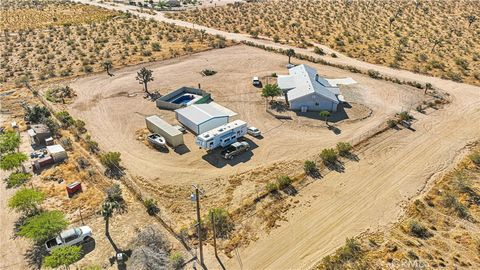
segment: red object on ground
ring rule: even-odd
[[[43,158],[41,158],[39,159],[34,162],[34,166],[36,170],[39,170],[46,166],[54,163],[52,156],[47,156]]]
[[[66,188],[68,195],[69,198],[73,197],[76,193],[81,192],[82,192],[82,187],[80,182],[75,182],[70,184],[69,183]]]

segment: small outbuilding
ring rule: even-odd
[[[60,145],[56,144],[58,145],[51,145],[46,147],[48,153],[53,159],[53,160],[55,163],[60,162],[66,159],[67,159],[67,153],[64,148]]]
[[[176,118],[180,123],[193,132],[198,135],[215,128],[227,124],[229,121],[230,117],[236,115],[236,113],[214,102],[206,104],[196,104],[183,108],[175,110],[176,114]]]
[[[30,138],[31,144],[38,145],[47,145],[46,140],[51,137],[51,133],[49,127],[44,124],[36,124],[31,126],[31,128],[27,130],[27,132]]]
[[[335,112],[339,103],[338,96],[340,92],[339,88],[330,84],[327,80],[319,76],[316,70],[308,65],[302,64],[289,69],[289,75],[278,75],[278,85],[286,94],[290,109],[304,111],[323,111],[323,110]]]
[[[145,118],[147,127],[152,133],[156,133],[164,137],[167,143],[173,147],[176,147],[180,145],[184,144],[183,133],[178,129],[168,123],[156,115],[153,115]]]

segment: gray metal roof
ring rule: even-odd
[[[201,124],[211,119],[221,117],[229,117],[231,111],[223,107],[225,109],[221,109],[222,106],[218,104],[213,104],[207,103],[209,104],[196,104],[175,110],[175,112],[185,117],[197,125]]]
[[[336,95],[340,93],[338,88],[333,86],[325,79],[319,76],[318,75],[316,70],[308,65],[302,64],[289,69],[289,75],[285,76],[279,76],[278,83],[279,87],[283,90],[289,90],[287,93],[289,102],[291,101],[304,96],[316,93],[326,98],[338,103]]]

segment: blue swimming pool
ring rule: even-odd
[[[184,94],[179,97],[176,97],[169,101],[172,103],[177,104],[186,104],[188,103],[195,98],[195,96],[190,94]]]

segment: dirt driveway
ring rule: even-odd
[[[202,88],[212,93],[213,99],[218,103],[238,113],[237,117],[262,130],[264,139],[247,138],[253,148],[253,152],[243,155],[231,162],[226,162],[217,155],[209,154],[195,146],[193,134],[185,135],[186,149],[180,154],[171,149],[167,154],[149,148],[136,138],[135,132],[145,127],[145,115],[158,114],[171,123],[175,123],[174,112],[156,109],[154,103],[143,98],[142,87],[134,78],[139,67],[129,67],[114,71],[114,77],[101,74],[80,78],[70,84],[79,96],[68,109],[74,117],[86,121],[86,126],[94,140],[98,141],[102,149],[121,152],[124,166],[134,175],[138,175],[161,184],[182,184],[202,181],[224,175],[229,175],[281,160],[287,160],[304,157],[340,140],[348,140],[365,133],[373,127],[385,122],[385,118],[419,101],[422,97],[421,91],[408,87],[371,79],[363,75],[353,74],[327,66],[313,65],[323,75],[330,77],[353,77],[359,84],[341,88],[348,100],[374,111],[371,116],[362,121],[347,121],[336,123],[337,134],[325,128],[323,121],[299,116],[292,121],[278,120],[266,112],[260,89],[251,86],[251,76],[268,76],[275,72],[279,74],[288,74],[285,65],[287,57],[242,45],[219,50],[213,50],[178,59],[148,64],[148,68],[152,69],[155,78],[149,87],[163,94],[182,86],[197,86],[199,82]],[[199,72],[206,68],[218,71],[216,75],[204,78]],[[346,108],[346,116],[354,118],[366,112],[353,112]]]

